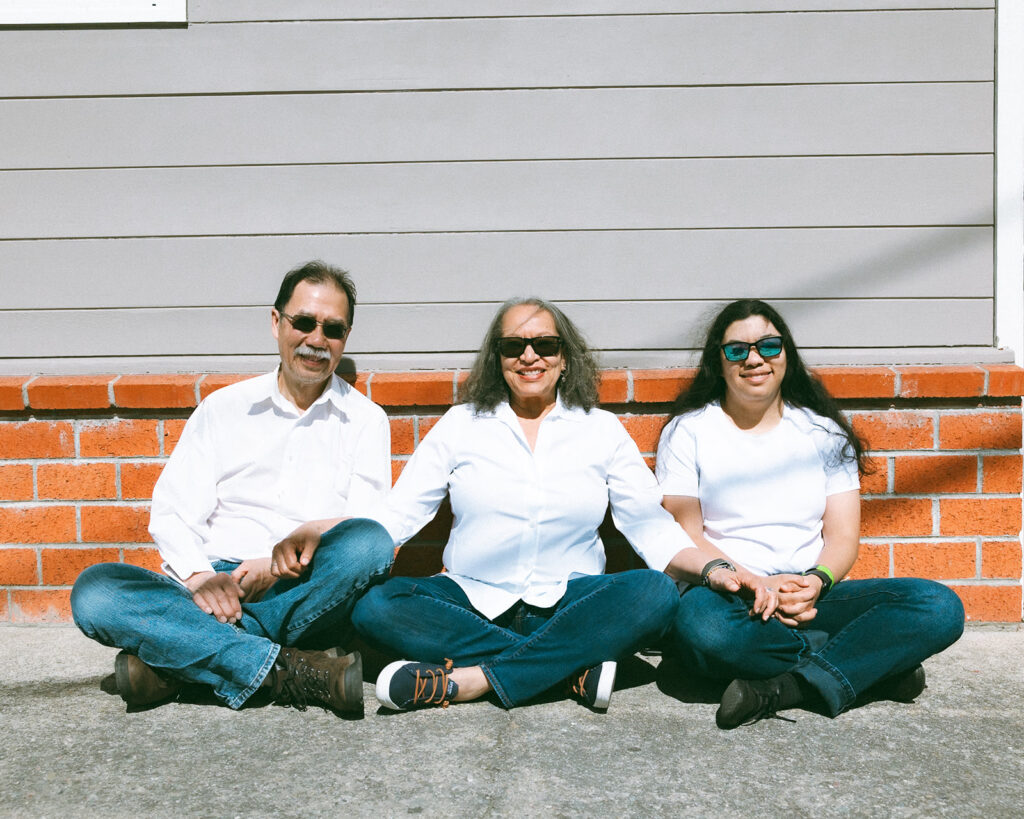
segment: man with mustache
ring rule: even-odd
[[[322,652],[353,635],[349,616],[356,600],[367,587],[386,578],[394,554],[391,538],[376,521],[349,517],[325,534],[325,541],[294,580],[272,575],[271,556],[274,545],[305,520],[358,514],[391,487],[389,425],[384,411],[335,375],[353,320],[356,292],[348,273],[314,260],[286,274],[271,313],[271,330],[278,344],[280,363],[274,371],[221,389],[207,397],[191,416],[154,489],[149,531],[160,550],[165,575],[121,563],[93,565],[78,577],[70,598],[75,622],[87,636],[122,650],[115,660],[116,690],[131,707],[154,704],[175,697],[184,682],[208,685],[227,706],[239,708],[262,688],[272,701],[305,709],[308,700],[341,711],[362,712],[362,668],[359,653]]]

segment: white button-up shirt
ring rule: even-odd
[[[565,407],[560,401],[541,422],[534,452],[530,448],[516,416],[506,402],[492,412],[475,415],[470,405],[453,406],[424,438],[381,509],[370,515],[380,520],[398,545],[415,535],[433,516],[449,492],[455,521],[443,555],[449,577],[461,586],[476,609],[492,620],[519,600],[540,607],[552,606],[564,595],[568,578],[603,573],[606,551],[597,533],[610,502],[614,523],[651,568],[661,571],[680,550],[695,546],[661,505],[662,495],[655,479],[619,420],[610,412]]]
[[[154,488],[149,531],[160,550],[166,572],[180,581],[197,572],[211,570],[214,560],[238,561],[270,556],[273,546],[304,521],[354,514],[377,503],[390,486],[390,429],[384,411],[335,375],[319,398],[303,413],[280,393],[276,371],[220,389],[205,399],[187,421],[182,436]]]

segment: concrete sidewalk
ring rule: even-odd
[[[715,728],[713,692],[668,687],[692,703],[665,695],[659,686],[653,660],[638,659],[620,668],[620,683],[607,714],[597,714],[570,700],[549,701],[508,712],[487,701],[405,714],[378,711],[368,683],[365,718],[347,720],[313,707],[306,714],[274,706],[233,711],[211,704],[178,702],[130,714],[120,699],[100,691],[100,680],[112,670],[114,651],[91,642],[70,626],[0,626],[0,814],[7,816],[393,816],[397,815],[532,816],[955,816],[1024,816],[1024,631],[1021,627],[974,626],[947,652],[925,663],[929,687],[914,705],[873,702],[831,720],[807,711],[785,712],[797,722],[770,720],[726,733]]]

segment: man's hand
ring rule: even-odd
[[[784,579],[779,588],[779,604],[774,616],[782,623],[792,628],[804,626],[812,621],[817,613],[816,604],[823,585],[821,579],[813,575],[783,575]]]
[[[278,579],[271,574],[271,558],[245,560],[231,573],[231,577],[237,582],[243,593],[242,599],[246,602],[255,602],[261,599],[266,590]]]
[[[185,581],[186,587],[193,592],[192,600],[203,611],[215,617],[221,623],[236,623],[241,617],[241,600],[245,594],[238,582],[229,574],[209,571],[194,574]]]
[[[320,542],[321,528],[314,522],[308,522],[301,525],[275,546],[272,553],[270,573],[277,578],[298,578],[306,571],[314,553]]]

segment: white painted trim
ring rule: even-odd
[[[996,331],[996,346],[1013,350],[1015,363],[1024,365],[1024,5],[1016,0],[999,0],[997,11],[996,161],[995,327]]]
[[[61,25],[136,24],[187,23],[187,0],[0,0],[0,25]]]

